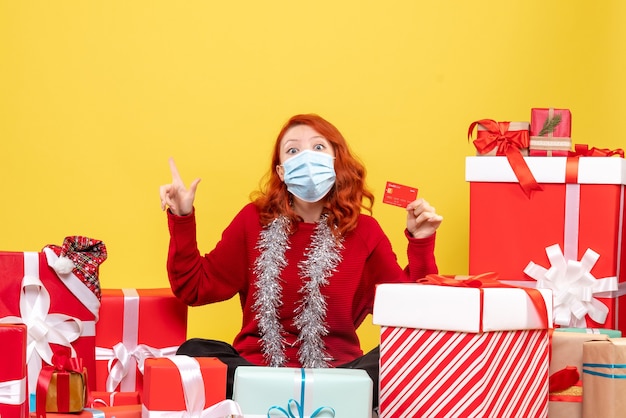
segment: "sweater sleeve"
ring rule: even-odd
[[[209,254],[201,255],[197,245],[195,212],[186,216],[176,216],[168,211],[168,223],[170,235],[170,239],[167,263],[168,278],[173,292],[179,299],[192,306],[197,306],[229,299],[242,290],[246,281],[247,264],[246,259],[245,230],[245,223],[241,212],[223,232],[221,240]]]
[[[412,237],[406,229],[405,234],[408,240],[407,253],[408,261],[408,265],[405,269],[409,280],[413,282],[424,277],[429,274],[434,274],[438,273],[438,268],[436,262],[434,253],[435,247],[436,233],[426,238],[417,239]]]
[[[438,272],[434,254],[435,242],[435,234],[429,237],[421,239],[415,239],[405,230],[408,241],[407,247],[408,265],[403,269],[399,264],[390,242],[376,221],[372,218],[362,216],[361,223],[364,227],[361,234],[363,241],[368,243],[368,256],[363,271],[361,290],[356,299],[354,317],[356,326],[360,325],[366,315],[372,313],[375,294],[376,285],[383,283],[391,283],[412,282],[429,274],[433,274]]]

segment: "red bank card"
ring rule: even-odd
[[[404,208],[411,202],[415,200],[417,196],[418,190],[417,188],[407,186],[391,182],[387,182],[386,185],[383,199],[383,203],[398,206]]]

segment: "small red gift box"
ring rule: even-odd
[[[143,362],[146,358],[167,356],[175,354],[178,347],[186,340],[188,307],[173,295],[170,288],[142,289],[103,289],[100,319],[96,325],[96,390],[109,392],[120,391],[141,391],[143,378]]]
[[[144,388],[142,398],[144,413],[144,418],[157,417],[167,414],[174,416],[178,413],[184,412],[190,414],[181,416],[202,416],[206,418],[227,416],[231,414],[237,415],[241,413],[237,404],[225,400],[226,392],[226,380],[227,366],[216,358],[200,357],[196,358],[179,355],[163,358],[152,358],[146,359],[145,365]]]
[[[494,271],[507,280],[525,281],[531,285],[555,287],[555,323],[561,326],[626,330],[626,306],[617,309],[626,299],[620,290],[626,280],[626,272],[620,267],[626,265],[626,254],[622,244],[626,223],[624,219],[626,172],[626,159],[613,157],[526,157],[527,164],[543,188],[528,199],[515,183],[516,177],[503,157],[466,157],[466,180],[470,182],[470,216],[469,273],[474,274],[486,271]]]
[[[8,417],[22,418],[27,417],[29,412],[26,382],[26,362],[27,330],[26,326],[21,324],[0,324],[0,340],[2,343],[0,346],[0,417]]]
[[[534,156],[567,156],[572,144],[571,135],[571,113],[569,109],[539,108],[532,108],[531,113],[530,134],[529,155]]]
[[[410,283],[400,284],[382,284],[377,287],[372,321],[381,326],[380,361],[380,418],[436,416],[498,416],[533,417],[546,416],[548,405],[548,377],[550,312],[552,297],[551,291],[510,287],[490,287],[488,278],[473,277],[464,284],[459,281],[453,286]]]
[[[0,252],[0,321],[24,323],[28,327],[35,327],[41,337],[35,341],[33,333],[29,333],[28,344],[32,344],[33,350],[29,352],[27,362],[29,394],[34,394],[39,373],[43,365],[51,364],[53,351],[62,347],[71,347],[75,352],[75,356],[81,358],[87,370],[95,370],[95,325],[100,305],[99,299],[90,288],[71,271],[66,273],[58,273],[54,269],[59,258],[51,248],[46,248],[41,252]]]

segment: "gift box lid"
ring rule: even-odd
[[[535,329],[545,329],[543,321],[525,290],[521,288],[485,288],[481,290],[477,288],[441,286],[412,283],[402,283],[398,284],[382,284],[377,286],[373,314],[373,322],[378,325],[422,329],[478,333],[482,331],[493,331]],[[538,289],[545,302],[547,311],[548,327],[552,328],[552,291],[548,289]]]
[[[617,157],[579,157],[577,183],[582,184],[611,184],[622,185],[626,184],[626,159]],[[492,156],[488,157],[466,156],[465,179],[470,182],[496,182],[517,183],[518,180],[506,157]],[[524,157],[529,168],[538,183],[565,183],[567,157],[539,157]]]

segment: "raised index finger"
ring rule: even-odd
[[[173,181],[182,181],[182,180],[178,171],[175,163],[173,157],[170,157],[169,159],[169,163]]]

